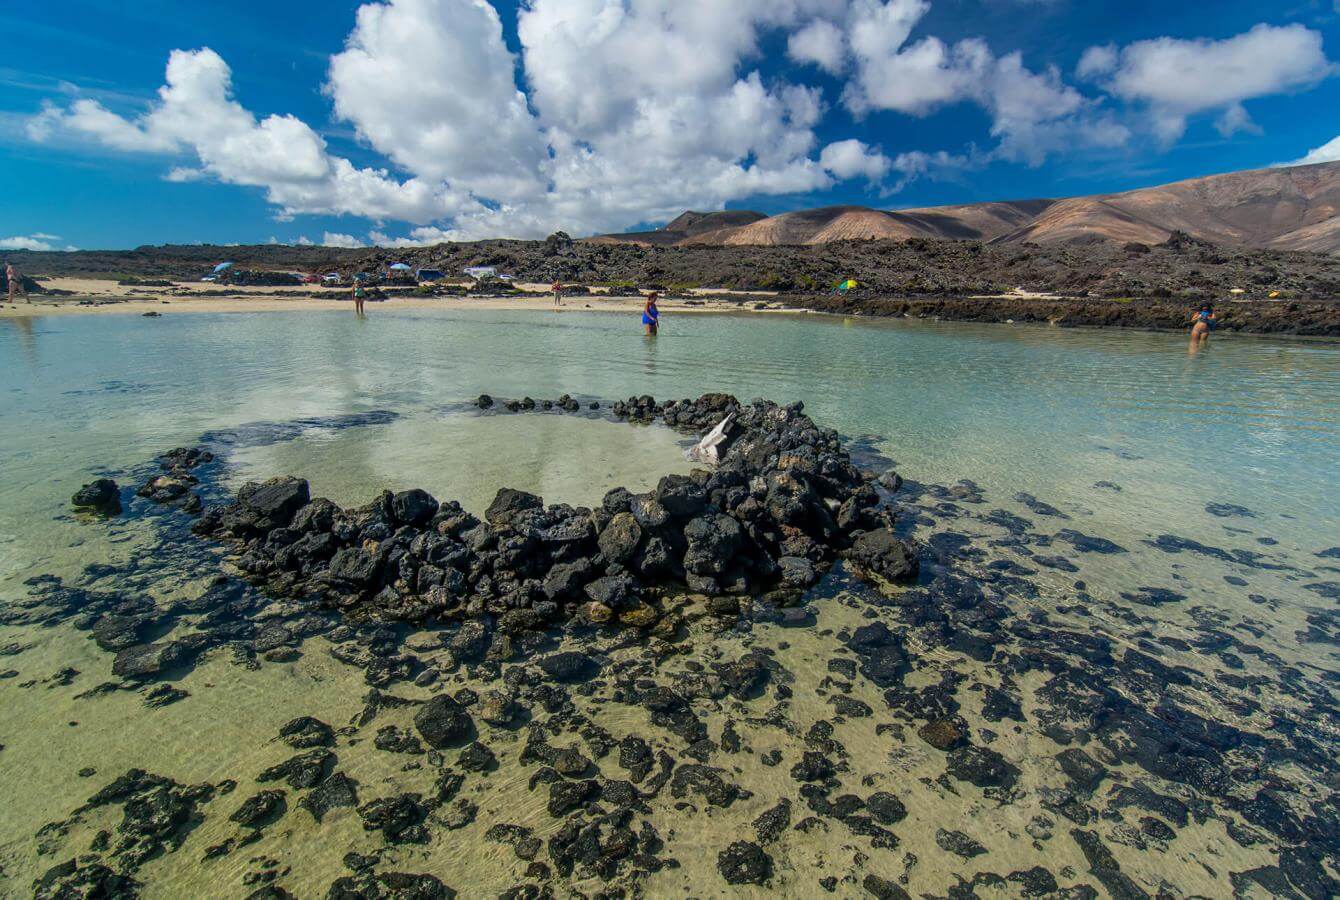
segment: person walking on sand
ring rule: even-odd
[[[366,295],[366,291],[361,281],[355,281],[352,291],[356,315],[359,316],[364,316],[364,306]]]
[[[8,300],[10,304],[14,304],[16,293],[22,293],[26,303],[31,304],[31,300],[22,282],[21,277],[18,273],[12,262],[7,262],[5,271],[7,280],[8,294]]]
[[[561,306],[562,286],[560,282],[555,281],[551,287],[555,307]]]
[[[645,304],[642,316],[642,321],[646,328],[646,333],[649,337],[658,335],[659,319],[659,311],[657,307],[657,302],[658,294],[653,291],[648,297]]]
[[[1217,317],[1210,302],[1204,302],[1192,318],[1192,324],[1191,339],[1194,344],[1207,342],[1211,330],[1217,322]]]

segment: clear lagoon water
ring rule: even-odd
[[[1337,671],[1334,649],[1293,640],[1309,609],[1332,604],[1315,585],[1336,580],[1316,554],[1340,543],[1340,349],[1327,343],[1218,335],[1196,354],[1181,335],[775,315],[668,315],[658,339],[643,338],[633,317],[587,312],[406,311],[374,305],[365,320],[348,313],[170,314],[154,319],[109,314],[0,320],[0,604],[22,602],[26,579],[45,572],[76,580],[87,565],[125,558],[145,539],[133,522],[110,526],[71,516],[68,497],[93,476],[132,470],[166,449],[270,423],[272,438],[241,443],[229,459],[231,483],[289,473],[311,478],[314,493],[347,505],[368,501],[383,488],[423,487],[479,513],[499,486],[524,487],[555,501],[593,505],[613,485],[646,490],[666,471],[686,471],[680,437],[660,428],[632,428],[595,415],[478,416],[467,405],[475,396],[598,399],[690,397],[708,391],[805,403],[806,412],[921,485],[974,481],[986,505],[1045,523],[1020,495],[1031,495],[1065,514],[1050,525],[1112,540],[1128,553],[1079,556],[1079,572],[1043,572],[1042,608],[1062,601],[1078,579],[1090,594],[1120,607],[1122,593],[1152,585],[1176,589],[1190,601],[1158,613],[1176,628],[1190,606],[1252,616],[1272,652],[1321,674]],[[73,697],[108,677],[110,660],[73,628],[0,627],[0,644],[22,648],[0,662],[17,673],[0,684],[0,770],[15,799],[0,819],[0,894],[16,896],[59,855],[38,860],[33,835],[126,768],[137,765],[187,781],[218,780],[277,757],[271,739],[280,723],[304,713],[343,724],[358,712],[365,687],[322,654],[307,653],[299,663],[250,671],[213,658],[183,680],[191,699],[148,713],[133,694],[91,702]],[[293,870],[283,884],[325,885],[359,829],[354,821],[266,839],[262,851]],[[212,883],[239,897],[256,853],[240,852],[203,868],[199,857],[209,833],[193,849],[149,863],[148,894],[178,897]],[[1151,546],[1162,534],[1251,555],[1267,565],[1225,565],[1223,560]],[[521,775],[504,775],[483,795],[541,821]],[[462,844],[501,867],[476,886],[507,887],[515,860],[476,836]],[[367,784],[403,777],[377,753],[340,757]],[[1192,851],[1163,865],[1211,896],[1226,883],[1199,871]],[[435,843],[426,857],[460,890],[470,861]],[[689,863],[651,888],[693,891],[701,866]],[[929,861],[918,871],[928,888],[949,864]],[[1121,634],[1121,619],[1099,612],[1093,626]],[[46,681],[63,666],[79,670],[73,684]],[[806,897],[814,885],[781,881],[781,892]],[[770,639],[800,655],[806,639]],[[185,574],[160,588],[166,596],[191,582]],[[675,846],[685,858],[698,838],[683,835]],[[73,773],[91,765],[99,776],[81,780]],[[988,534],[976,520],[953,527]],[[369,424],[334,427],[362,414]]]
[[[870,442],[907,477],[936,484],[971,478],[999,505],[1022,491],[1082,516],[1085,529],[1120,542],[1171,533],[1216,545],[1243,524],[1301,554],[1332,546],[1340,532],[1340,345],[1244,337],[1218,337],[1196,355],[1178,335],[801,316],[686,315],[672,318],[658,340],[640,336],[629,318],[607,313],[402,312],[377,306],[365,321],[342,313],[54,317],[0,322],[5,378],[0,397],[0,577],[12,577],[61,554],[86,528],[49,526],[73,491],[97,471],[123,469],[213,430],[389,410],[397,420],[363,429],[310,429],[293,441],[245,452],[241,477],[286,472],[312,477],[315,489],[343,503],[367,501],[383,487],[421,486],[479,511],[502,485],[540,490],[548,499],[594,503],[611,486],[639,476],[654,479],[678,458],[665,436],[596,429],[472,420],[451,414],[477,395],[618,399],[648,393],[660,398],[696,396],[710,390],[803,403],[816,421]],[[1212,503],[1244,506],[1256,516],[1234,521],[1205,512]]]

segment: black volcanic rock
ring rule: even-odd
[[[887,530],[880,529],[863,533],[856,537],[851,548],[847,552],[847,558],[857,565],[891,582],[898,583],[915,579],[919,570],[918,552],[910,542],[895,536]]]
[[[414,717],[414,724],[419,733],[430,746],[441,749],[467,743],[473,736],[475,731],[472,719],[465,707],[448,695],[442,694],[432,698],[423,705]]]
[[[104,515],[116,515],[122,511],[118,484],[113,479],[101,478],[84,485],[72,496],[72,503],[75,507],[90,509]]]
[[[753,842],[745,841],[736,841],[719,853],[717,867],[724,880],[730,885],[751,884],[763,884],[772,874],[772,860],[762,848]]]

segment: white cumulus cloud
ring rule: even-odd
[[[365,242],[352,235],[342,233],[324,232],[321,242],[321,246],[327,247],[348,249],[359,248],[366,246]],[[302,244],[304,240],[300,239],[298,243]]]
[[[426,179],[459,181],[482,195],[511,201],[544,191],[545,182],[541,167],[547,156],[546,141],[513,77],[516,61],[503,43],[501,22],[495,9],[483,0],[397,0],[391,4],[370,3],[361,7],[345,49],[331,59],[327,89],[338,116],[354,124],[360,137],[404,169]]]
[[[884,154],[856,139],[849,139],[828,144],[823,150],[819,160],[821,167],[840,179],[863,177],[872,182],[877,182],[888,174],[893,162]]]
[[[1340,135],[1322,145],[1311,150],[1300,159],[1279,165],[1286,166],[1298,166],[1340,161]]]
[[[840,73],[845,66],[845,37],[842,29],[833,23],[822,19],[815,19],[798,31],[788,36],[787,55],[797,62],[814,64],[834,75]]]
[[[45,233],[38,232],[29,235],[6,237],[0,238],[0,250],[18,250],[41,251],[71,250],[78,249],[72,246],[61,247],[56,243],[62,240],[59,236]]]
[[[1298,24],[1279,26],[1259,24],[1247,32],[1222,40],[1160,38],[1136,42],[1119,49],[1111,46],[1091,48],[1082,56],[1077,74],[1095,80],[1111,95],[1148,106],[1151,130],[1164,142],[1176,141],[1184,133],[1189,116],[1210,111],[1220,112],[1216,125],[1225,134],[1254,127],[1242,103],[1248,100],[1309,87],[1333,73],[1335,67],[1326,59],[1320,33]]]
[[[969,38],[950,44],[932,35],[912,41],[912,34],[932,7],[927,0],[856,0],[848,8],[843,22],[852,72],[841,97],[846,107],[858,117],[879,111],[892,111],[914,116],[927,116],[948,105],[968,101],[981,107],[991,116],[991,134],[997,141],[996,158],[1038,164],[1050,153],[1078,146],[1113,146],[1126,142],[1128,131],[1065,81],[1053,66],[1036,72],[1027,67],[1020,52],[997,56],[983,39]]]
[[[515,47],[509,48],[497,7],[486,0],[371,0],[360,6],[344,44],[331,57],[324,86],[332,114],[382,161],[361,167],[335,152],[312,126],[289,114],[256,115],[235,97],[229,65],[210,48],[173,51],[156,98],[143,113],[124,114],[87,95],[50,104],[26,122],[33,141],[82,140],[117,152],[161,155],[167,181],[213,180],[262,190],[281,222],[306,214],[357,216],[370,221],[366,235],[328,232],[321,242],[333,245],[401,245],[497,236],[538,237],[559,229],[582,235],[666,220],[686,208],[711,209],[757,196],[810,193],[854,179],[883,195],[915,179],[1005,160],[1036,165],[1052,154],[1124,144],[1131,136],[1118,113],[1123,103],[1150,110],[1163,136],[1179,134],[1188,115],[1209,110],[1225,135],[1254,128],[1243,101],[1312,83],[1330,72],[1316,33],[1300,26],[1262,27],[1226,41],[1149,41],[1087,50],[1076,73],[1107,96],[1086,94],[1058,71],[1015,52],[999,54],[980,37],[951,40],[923,33],[932,0],[528,0],[515,11]],[[914,135],[909,122],[960,102],[979,106],[991,124],[982,149],[889,151],[863,140],[819,132],[835,103],[857,118],[889,113],[895,139]],[[763,54],[782,44],[792,65],[778,71]],[[841,88],[826,98],[819,72],[840,80]]]
[[[151,110],[134,119],[122,117],[93,100],[79,99],[65,109],[49,106],[28,124],[29,135],[40,142],[59,132],[83,136],[116,150],[171,154],[192,153],[198,161],[197,167],[175,167],[166,177],[177,182],[211,176],[228,183],[266,188],[267,198],[285,213],[342,213],[425,222],[460,211],[469,204],[421,179],[396,181],[384,170],[354,167],[348,160],[328,154],[324,138],[292,115],[272,115],[259,120],[232,97],[231,69],[216,52],[206,49],[173,52],[168,61],[165,81]]]

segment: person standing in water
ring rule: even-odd
[[[554,304],[555,307],[561,306],[562,286],[560,282],[556,281],[552,284],[551,289],[553,294]]]
[[[356,315],[360,316],[364,315],[364,305],[366,296],[366,292],[361,281],[356,280],[352,290],[352,294],[355,306]]]
[[[655,291],[648,296],[642,315],[642,321],[646,328],[646,334],[650,336],[656,336],[658,333],[659,319],[659,311],[656,303],[658,295]]]
[[[1212,328],[1217,321],[1217,317],[1210,302],[1204,302],[1192,318],[1192,326],[1191,339],[1193,343],[1203,343],[1207,341]]]
[[[12,262],[7,262],[5,271],[7,280],[8,292],[8,300],[11,304],[15,303],[15,299],[16,293],[22,293],[26,303],[31,304],[31,300],[27,292],[22,283],[21,277]]]

